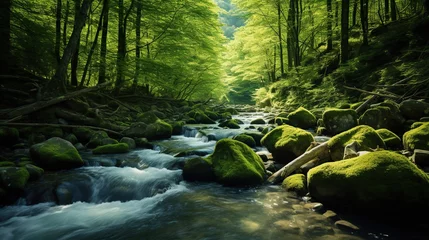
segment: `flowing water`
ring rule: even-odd
[[[188,157],[209,155],[214,150],[215,140],[210,140],[209,135],[214,139],[230,137],[246,130],[251,119],[268,116],[258,113],[235,116],[243,120],[244,124],[240,130],[231,130],[215,129],[215,125],[186,126],[183,136],[175,136],[168,140],[154,142],[154,149],[136,150],[127,154],[95,156],[89,153],[81,153],[87,165],[79,169],[54,173],[48,173],[39,181],[29,184],[26,191],[26,196],[15,205],[0,209],[0,239],[159,239],[356,239],[416,239],[425,239],[424,235],[399,229],[393,229],[377,223],[370,223],[358,217],[355,223],[362,228],[357,232],[339,230],[333,223],[322,215],[306,208],[306,200],[287,193],[278,186],[265,185],[253,188],[228,188],[215,183],[191,183],[183,181],[180,168]],[[206,128],[201,132],[195,128]]]

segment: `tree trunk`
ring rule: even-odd
[[[281,71],[281,76],[283,76],[285,72],[284,67],[283,50],[282,39],[282,35],[281,18],[281,2],[279,1],[277,2],[278,18],[278,25],[279,49],[279,55]],[[274,80],[275,82],[275,79]]]
[[[348,58],[349,38],[349,33],[348,35],[349,27],[349,0],[342,0],[342,5],[341,24],[341,62],[343,63],[347,62]]]
[[[108,26],[109,18],[109,0],[103,0],[103,4],[104,10],[103,15],[103,19],[102,34],[100,52],[100,66],[98,84],[102,84],[102,83],[106,82],[106,65],[107,45]]]
[[[55,51],[55,55],[57,62],[57,64],[59,64],[61,59],[60,53],[61,37],[61,24],[62,0],[57,0],[56,13],[56,32]]]
[[[424,5],[424,13],[427,17],[429,14],[429,0],[425,0]]]
[[[391,19],[392,21],[396,21],[397,19],[397,13],[396,4],[395,0],[390,0],[391,15]]]
[[[118,18],[119,16],[118,23],[118,41],[117,62],[117,77],[115,87],[115,95],[119,94],[120,88],[121,88],[124,81],[124,64],[126,51],[125,49],[126,39],[125,41],[124,19],[124,0],[118,0]]]
[[[11,72],[11,64],[10,59],[11,61],[11,28],[10,24],[11,12],[11,0],[1,0],[0,3],[0,60],[0,74],[5,75]]]
[[[363,37],[363,41],[362,45],[365,46],[369,45],[368,44],[368,0],[360,0],[360,10],[362,30]]]
[[[134,91],[136,90],[140,74],[140,70],[141,62],[140,64],[141,52],[141,28],[142,8],[142,4],[141,0],[137,0],[137,5],[136,28],[136,48],[135,52],[136,56],[136,62],[133,86]]]
[[[356,24],[357,15],[357,11],[358,1],[360,0],[355,0],[353,5],[352,20],[352,26],[355,26]]]
[[[94,41],[88,54],[87,62],[86,62],[83,73],[81,79],[80,86],[82,87],[84,83],[88,70],[90,64],[98,42],[98,39],[100,31],[101,31],[103,18],[106,6],[104,4],[101,12],[97,28],[96,33],[94,39]]]
[[[78,85],[77,74],[78,63],[79,57],[80,39],[80,34],[79,37],[77,41],[78,43],[73,54],[71,65],[71,84],[72,86],[76,86]],[[79,17],[80,6],[81,0],[75,0],[75,25],[77,21],[77,20]]]
[[[93,0],[84,0],[80,9],[78,18],[76,20],[71,37],[65,49],[60,63],[57,67],[56,72],[53,79],[60,88],[61,91],[65,92],[67,68],[71,58],[77,47],[83,27],[84,27],[88,12],[89,7]]]
[[[338,39],[340,34],[339,33],[339,6],[340,4],[338,0],[335,0],[335,14],[334,18],[335,24],[335,39]]]
[[[67,34],[68,21],[70,10],[70,0],[67,0],[66,6],[66,10],[64,19],[63,30],[63,46],[67,46],[67,39],[68,41]]]
[[[332,12],[332,0],[327,0],[327,14],[328,18],[327,25],[327,51],[331,51],[333,49],[332,28],[332,23],[333,19]]]
[[[292,29],[291,31],[292,22],[291,18],[290,9],[289,12],[287,20],[287,43],[286,48],[287,46],[288,65],[288,70],[291,70],[293,66],[293,59],[292,54],[293,56],[292,49]]]
[[[276,80],[276,62],[277,58],[276,54],[277,52],[276,45],[274,46],[273,57],[273,66],[271,74],[272,76],[272,82],[273,84]]]
[[[385,11],[384,9],[385,18],[385,22],[389,21],[390,16],[389,13],[389,0],[384,0],[384,7]]]

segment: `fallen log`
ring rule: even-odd
[[[326,142],[321,144],[306,152],[289,163],[269,177],[267,181],[272,184],[274,184],[278,183],[288,176],[303,165],[312,160],[321,156],[327,155],[329,150],[328,146],[328,142]]]
[[[82,125],[68,125],[58,124],[38,123],[16,123],[0,122],[0,126],[17,127],[15,126],[22,127],[52,127],[71,128],[77,128],[82,127],[91,129],[104,131],[118,136],[119,137],[121,137],[124,136],[120,133],[109,129],[98,127]]]
[[[62,102],[69,99],[73,98],[82,94],[101,89],[111,84],[110,82],[106,82],[106,83],[101,84],[94,87],[84,89],[77,91],[58,97],[45,101],[41,101],[13,109],[7,109],[8,113],[6,113],[7,118],[11,119],[22,115],[26,115],[30,113],[35,112],[42,109]]]

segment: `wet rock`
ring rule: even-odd
[[[40,178],[44,173],[44,171],[43,169],[36,166],[32,164],[25,164],[24,166],[27,171],[28,171],[29,175],[29,180],[36,180]]]
[[[261,118],[253,120],[252,120],[250,124],[256,124],[254,125],[261,124],[265,124],[265,120],[261,119]]]
[[[91,138],[94,131],[88,128],[83,127],[79,127],[77,128],[73,128],[72,132],[77,138],[80,143],[85,144],[89,142]]]
[[[307,225],[305,229],[304,230],[304,234],[307,235],[313,236],[315,235],[319,235],[334,234],[334,230],[330,227],[325,225],[319,224],[310,224],[312,225]]]
[[[239,124],[242,124],[242,122],[236,119],[231,119],[229,120],[228,120],[219,124],[218,126],[220,127],[224,127],[232,129],[238,129],[240,128]]]
[[[187,114],[188,116],[196,121],[196,123],[203,124],[215,124],[216,122],[205,114],[203,111],[198,110],[196,111],[192,111]]]
[[[324,212],[325,209],[323,204],[321,203],[315,202],[311,202],[313,203],[306,203],[304,206],[304,208],[320,213]]]
[[[47,141],[34,145],[30,148],[30,152],[31,160],[35,162],[39,166],[45,169],[51,170],[55,170],[75,168],[83,166],[84,163],[76,148],[69,142],[65,140],[60,138],[55,137],[47,140]]]
[[[302,107],[299,108],[293,112],[292,112],[287,116],[288,120],[288,124],[297,127],[304,129],[314,128],[316,125],[316,117],[311,112],[306,109]]]
[[[94,132],[91,137],[89,142],[86,145],[87,148],[95,148],[99,146],[105,145],[107,144],[103,144],[102,141],[107,138],[109,138],[108,134],[104,131],[96,131],[98,132]]]
[[[400,104],[399,108],[402,114],[405,118],[414,120],[418,120],[423,117],[428,116],[429,116],[429,103],[428,103],[421,101],[409,99],[404,101]]]
[[[137,147],[142,148],[152,149],[153,147],[153,145],[149,143],[149,141],[145,138],[136,138],[135,141]]]
[[[183,178],[188,181],[214,181],[215,177],[211,162],[203,158],[199,157],[198,158],[194,158],[186,160],[183,170]]]
[[[256,146],[256,142],[255,142],[254,138],[246,134],[240,134],[234,137],[233,138],[233,139],[241,142],[247,145],[252,148],[254,148]]]
[[[167,139],[171,137],[172,133],[172,129],[171,125],[161,120],[157,120],[156,122],[148,125],[145,132],[145,137],[149,140],[154,140]]]
[[[358,118],[355,110],[349,109],[329,109],[324,112],[322,116],[323,121],[323,125],[325,128],[326,132],[324,132],[324,129],[318,129],[318,135],[322,135],[326,133],[333,135],[346,131],[356,126],[357,126],[357,120]]]
[[[335,226],[336,226],[340,229],[344,231],[357,231],[361,230],[355,225],[345,220],[339,220],[335,222]]]
[[[331,210],[327,210],[324,214],[323,212],[323,216],[330,220],[335,221],[339,220],[339,218],[337,214]]]
[[[19,167],[3,167],[1,168],[0,169],[0,186],[5,189],[12,190],[23,190],[29,179],[30,175],[26,169],[27,168]]]
[[[74,146],[78,151],[82,151],[87,149],[86,148],[83,144],[79,143],[75,143],[77,144],[74,144]]]
[[[384,141],[387,148],[387,149],[391,150],[395,150],[402,149],[402,142],[400,138],[394,133],[387,129],[378,129],[376,131],[383,140]]]
[[[274,172],[276,172],[278,170],[275,165],[275,162],[273,161],[266,161],[268,162],[264,162],[264,168],[269,171]]]
[[[429,150],[429,123],[424,123],[424,124],[417,128],[411,130],[407,132],[403,135],[403,144],[405,149],[411,151],[415,149]]]
[[[429,167],[429,151],[427,150],[415,149],[412,158],[413,162],[419,166],[419,167],[424,168]]]
[[[109,145],[100,146],[96,148],[91,152],[94,154],[114,154],[123,153],[127,153],[129,150],[128,144],[124,143],[118,143],[116,144],[107,144]]]
[[[273,154],[274,160],[278,162],[287,163],[304,153],[306,150],[314,140],[312,134],[302,129],[287,125],[277,127],[271,131],[262,138],[261,143],[264,146]]]
[[[283,231],[294,234],[299,234],[301,230],[299,226],[295,223],[293,221],[287,220],[279,220],[275,222],[274,221],[274,226],[277,228],[282,230]]]
[[[73,144],[75,144],[79,142],[77,138],[74,134],[71,133],[67,135],[64,139],[68,141]]]
[[[267,151],[259,151],[255,153],[264,161],[262,162],[268,162],[266,161],[272,160],[272,154]]]
[[[131,149],[134,149],[136,148],[136,143],[134,139],[127,137],[123,137],[120,141],[120,143],[126,143],[131,151]]]
[[[296,174],[289,176],[283,181],[282,186],[286,191],[291,192],[296,192],[298,195],[303,196],[308,192],[307,189],[307,185],[306,176],[303,174]]]

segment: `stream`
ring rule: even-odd
[[[268,114],[260,113],[243,113],[235,117],[245,122],[238,130],[215,129],[216,125],[190,125],[185,127],[182,135],[166,140],[154,142],[154,149],[138,149],[126,154],[95,156],[88,152],[80,153],[87,164],[82,168],[54,173],[46,173],[41,180],[29,184],[26,191],[26,197],[19,200],[17,205],[0,208],[0,234],[2,239],[159,239],[336,239],[425,239],[424,233],[394,228],[362,218],[353,216],[353,223],[362,229],[358,232],[341,230],[321,214],[305,208],[306,199],[299,198],[282,190],[280,186],[264,185],[253,188],[228,188],[215,183],[193,183],[183,181],[180,168],[186,159],[197,156],[206,156],[213,151],[217,139],[233,136],[244,131],[248,127],[251,120],[257,118],[268,118]],[[266,150],[260,147],[254,150]],[[201,132],[196,128],[205,129]]]

